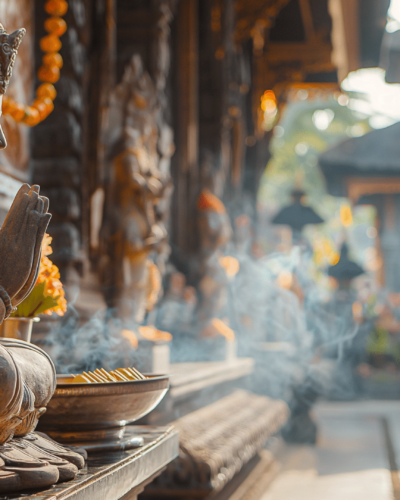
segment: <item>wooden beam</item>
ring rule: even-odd
[[[331,38],[333,47],[332,60],[338,69],[339,80],[342,81],[350,71],[354,71],[360,67],[360,58],[359,15],[359,7],[358,0],[329,0],[329,10],[332,20],[333,25]]]
[[[356,204],[360,197],[368,195],[381,194],[400,194],[400,178],[391,178],[385,177],[381,178],[375,177],[366,178],[354,177],[348,177],[346,180],[347,194],[352,203]]]
[[[307,40],[311,40],[315,37],[315,33],[312,14],[311,8],[308,0],[299,0],[300,7],[303,24],[306,37]]]
[[[294,62],[305,63],[316,60],[321,60],[330,61],[331,45],[323,42],[318,44],[314,43],[269,43],[267,47],[266,56],[269,62],[274,64],[279,63]]]

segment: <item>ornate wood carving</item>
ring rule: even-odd
[[[81,273],[87,252],[87,240],[84,230],[82,207],[86,205],[86,173],[83,167],[83,158],[85,134],[85,120],[87,84],[86,71],[86,63],[89,46],[91,42],[91,0],[74,0],[69,3],[66,19],[69,29],[62,37],[62,47],[61,52],[64,62],[59,82],[55,85],[57,90],[54,112],[43,122],[32,129],[32,177],[35,182],[41,181],[43,190],[50,200],[54,216],[48,231],[53,238],[54,261],[60,269],[65,285],[75,284],[79,280],[78,273]],[[45,15],[42,2],[35,2],[35,45],[36,65],[40,66],[41,58],[39,39],[45,34],[43,26]]]
[[[280,11],[290,0],[252,0],[251,2],[244,0],[237,0],[235,5],[236,15],[236,20],[235,35],[236,43],[240,44],[251,38],[256,38],[263,35],[264,28],[269,28],[272,24],[274,19]],[[262,33],[258,33],[260,29]]]

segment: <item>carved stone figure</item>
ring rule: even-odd
[[[160,288],[160,273],[169,254],[166,226],[169,210],[169,200],[172,193],[172,184],[169,171],[169,161],[174,150],[172,129],[163,121],[160,93],[149,74],[144,70],[140,56],[135,54],[126,69],[122,82],[117,88],[112,98],[110,117],[110,156],[112,167],[111,187],[107,195],[109,201],[102,231],[102,237],[104,248],[101,267],[104,289],[109,306],[116,308],[121,318],[127,321],[141,322],[146,312],[151,309],[158,297],[154,287]]]
[[[82,467],[84,462],[82,457],[61,447],[45,437],[33,434],[39,418],[54,392],[56,384],[55,369],[51,360],[44,351],[23,341],[0,339],[0,493],[49,486],[57,482],[74,478],[78,470],[77,466]],[[36,282],[40,262],[42,241],[51,217],[48,211],[49,203],[47,199],[39,195],[39,186],[29,186],[25,184],[20,189],[0,231],[0,324],[8,317],[12,311],[31,291]],[[24,30],[19,30],[8,36],[0,24],[0,95],[4,94],[11,76],[11,71]],[[0,139],[0,148],[7,146],[4,136],[1,132]]]

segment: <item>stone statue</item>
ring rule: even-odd
[[[17,53],[19,47],[23,37],[26,33],[26,29],[20,29],[15,31],[10,35],[7,34],[2,24],[0,24],[0,99],[0,109],[3,96],[6,92],[8,87]],[[3,131],[0,126],[0,149],[4,149],[7,144]]]
[[[103,260],[101,266],[102,279],[108,305],[116,309],[120,318],[126,322],[142,322],[146,312],[151,309],[158,298],[154,288],[160,281],[160,274],[169,255],[168,236],[166,227],[169,210],[169,202],[172,192],[172,183],[169,170],[169,162],[174,150],[172,129],[163,120],[160,93],[148,72],[144,70],[141,57],[135,54],[126,70],[122,81],[111,98],[109,155],[112,166],[112,176],[107,197],[108,201],[102,230],[103,252]]]
[[[0,348],[0,494],[23,489],[46,487],[56,483],[74,478],[84,462],[81,456],[63,448],[48,438],[33,432],[39,418],[53,394],[56,386],[55,368],[51,360],[44,351],[26,342],[1,338]],[[0,323],[7,319],[13,309],[29,294],[36,282],[40,263],[42,241],[51,217],[48,212],[49,202],[39,194],[39,186],[30,186],[25,184],[19,190],[0,231]],[[18,30],[9,36],[0,24],[0,92],[1,98],[7,88],[18,47],[25,30]],[[6,148],[6,141],[4,135],[0,129],[0,148]]]

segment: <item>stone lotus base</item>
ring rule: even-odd
[[[32,433],[22,438],[15,438],[0,447],[0,493],[8,493],[30,489],[40,489],[48,487],[60,482],[70,481],[76,477],[78,470],[83,468],[85,461],[84,457],[75,452],[63,447],[43,434],[39,433]]]

